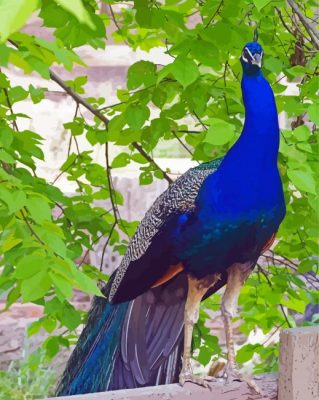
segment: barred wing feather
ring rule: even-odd
[[[165,223],[173,215],[192,210],[194,206],[198,191],[206,177],[213,173],[217,169],[220,164],[222,159],[217,159],[210,162],[202,164],[189,170],[168,187],[168,189],[159,196],[145,215],[132,238],[120,265],[112,275],[110,285],[108,285],[108,297],[110,301],[114,300],[118,291],[124,280],[128,270],[134,265],[134,273],[138,274],[138,268],[143,262],[143,258],[152,243],[154,237],[158,234]],[[145,270],[145,264],[142,269]]]

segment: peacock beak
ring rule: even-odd
[[[260,68],[261,68],[262,64],[262,54],[260,54],[256,53],[253,57],[251,63],[251,64],[256,65]]]

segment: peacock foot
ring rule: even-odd
[[[237,370],[235,367],[228,366],[227,365],[224,373],[224,377],[226,377],[226,384],[228,384],[234,381],[237,381],[246,382],[248,386],[256,392],[256,393],[261,395],[262,393],[261,389],[259,387],[255,382],[252,377],[246,375]]]
[[[182,370],[179,376],[179,383],[182,387],[186,382],[191,382],[198,385],[202,386],[206,388],[210,388],[208,384],[208,382],[214,381],[215,379],[214,377],[208,376],[202,377],[194,375],[191,371],[187,370]]]

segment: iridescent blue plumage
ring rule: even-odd
[[[268,247],[285,214],[285,206],[281,181],[277,166],[279,139],[278,119],[275,101],[271,87],[261,72],[262,48],[256,41],[244,46],[241,58],[243,68],[242,91],[246,113],[242,134],[224,158],[206,163],[190,170],[173,183],[156,201],[142,221],[131,241],[121,264],[103,290],[107,299],[96,299],[91,310],[89,321],[68,364],[59,386],[58,394],[74,394],[105,390],[137,387],[176,382],[181,370],[180,358],[183,342],[184,307],[187,311],[190,292],[186,289],[191,282],[218,273],[218,282],[204,293],[205,298],[230,281],[232,267],[243,276],[236,282],[241,284],[252,269],[263,250]],[[226,296],[222,310],[229,330],[230,311],[226,306],[230,299]],[[187,366],[184,361],[180,381],[184,382],[188,373]],[[232,356],[229,360],[230,367],[234,368]]]
[[[196,276],[201,277],[213,271],[221,272],[236,262],[244,262],[257,259],[265,243],[277,230],[285,214],[285,206],[281,181],[277,165],[277,161],[279,142],[279,132],[278,119],[275,101],[272,89],[259,68],[253,73],[248,69],[256,66],[245,66],[242,82],[242,89],[246,113],[244,126],[241,136],[224,158],[217,171],[209,176],[204,182],[199,191],[196,201],[196,207],[190,218],[183,223],[181,229],[184,233],[175,238],[178,258],[182,260],[186,269],[192,272]],[[262,54],[261,46],[254,42],[247,45],[250,49],[252,55]]]

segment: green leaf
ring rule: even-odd
[[[153,177],[151,172],[145,171],[146,172],[142,172],[139,177],[139,181],[140,185],[148,185],[152,183],[153,181]]]
[[[41,224],[46,220],[51,220],[52,215],[51,214],[51,208],[48,203],[48,200],[41,196],[32,196],[27,198],[26,206],[29,212],[32,219],[37,223]]]
[[[61,167],[60,169],[61,171],[65,171],[69,169],[75,162],[77,158],[77,155],[75,153],[71,153],[70,155]]]
[[[46,353],[47,357],[52,358],[58,353],[59,349],[59,337],[55,336],[52,336],[47,339],[46,340],[43,344],[46,350]]]
[[[291,298],[287,299],[283,298],[281,303],[285,306],[292,310],[294,310],[302,314],[305,312],[306,302],[303,300],[298,300],[300,299],[289,297]]]
[[[50,222],[46,221],[44,221],[42,225],[43,226],[35,225],[33,227],[34,230],[41,239],[51,250],[51,251],[55,252],[61,256],[61,257],[65,257],[67,251],[65,243],[57,233],[49,229],[48,228],[48,223],[50,227]]]
[[[308,113],[310,120],[318,126],[319,126],[319,104],[317,103],[313,103],[315,104],[310,105],[308,109]]]
[[[210,126],[208,130],[207,129],[206,135],[204,139],[204,142],[209,143],[215,145],[223,145],[227,143],[233,138],[235,129],[235,126],[223,120],[216,118],[212,118],[209,120]]]
[[[283,65],[281,61],[277,58],[270,56],[265,58],[264,63],[265,68],[266,68],[275,73],[278,74],[281,72],[282,72]]]
[[[72,285],[68,279],[66,279],[61,275],[50,270],[49,274],[52,281],[58,293],[59,291],[62,296],[61,297],[62,300],[71,298],[73,292],[73,288]]]
[[[254,3],[258,11],[259,11],[263,8],[272,1],[270,0],[253,0]]]
[[[286,73],[288,77],[290,77],[294,78],[299,76],[303,76],[305,73],[305,68],[303,66],[297,65],[285,70]]]
[[[256,349],[261,345],[255,344],[249,344],[245,345],[238,350],[236,356],[236,360],[238,363],[242,363],[246,362],[251,359],[254,354],[256,351]]]
[[[9,90],[9,97],[11,104],[21,101],[27,98],[28,97],[28,93],[23,87],[19,86],[15,86]]]
[[[16,160],[5,150],[4,149],[0,149],[0,160],[6,162],[8,164],[14,164]]]
[[[35,10],[38,6],[38,0],[0,0],[0,41],[3,42],[14,32],[20,29]]]
[[[77,136],[82,134],[84,129],[83,122],[84,121],[80,118],[77,118],[72,121],[73,122],[64,123],[63,125],[66,129],[70,129],[73,136]]]
[[[130,158],[129,154],[125,153],[119,153],[113,160],[111,166],[113,168],[120,168],[125,166],[129,164],[130,162]]]
[[[158,87],[154,89],[152,97],[152,101],[154,104],[156,106],[161,109],[164,105],[165,104],[167,99],[167,95],[166,92],[159,87]]]
[[[37,273],[31,277],[22,281],[21,286],[21,293],[23,301],[26,302],[33,301],[42,298],[48,291],[51,285],[51,280],[46,270],[45,271],[41,271]]]
[[[128,125],[134,130],[136,131],[140,129],[143,125],[145,121],[149,118],[150,114],[148,107],[142,105],[138,105],[132,104],[127,107],[125,115],[126,115]]]
[[[57,4],[75,16],[80,22],[85,24],[94,30],[95,26],[92,21],[89,13],[85,7],[84,6],[82,0],[54,0]]]
[[[150,86],[151,84],[155,83],[156,79],[156,66],[152,63],[148,61],[139,61],[131,66],[128,71],[127,80],[127,88],[130,90],[138,88],[142,85],[146,86]]]
[[[34,104],[41,102],[44,98],[45,91],[48,89],[40,88],[36,88],[32,85],[29,85],[29,90],[31,98]]]
[[[313,175],[309,172],[306,172],[302,170],[296,170],[288,169],[287,174],[292,183],[296,186],[297,189],[314,194],[316,194],[316,182]]]
[[[131,159],[135,162],[142,164],[146,164],[148,163],[148,159],[147,161],[144,156],[139,153],[138,153],[131,155]]]
[[[0,146],[8,149],[10,146],[13,140],[13,136],[12,129],[6,126],[0,126]]]
[[[2,252],[4,253],[10,250],[22,242],[22,239],[20,238],[16,238],[14,232],[11,232],[8,236],[4,238],[4,235],[2,235],[1,246]],[[2,241],[3,239],[3,243]]]
[[[9,47],[2,43],[0,43],[0,65],[6,67],[8,64],[10,53]]]
[[[14,213],[21,209],[26,203],[26,196],[24,192],[25,191],[20,190],[10,191],[4,187],[0,187],[0,200],[4,201],[6,203],[10,213]]]
[[[30,337],[39,332],[42,326],[42,322],[41,320],[37,320],[30,324],[27,329],[28,336]]]
[[[75,309],[72,305],[66,303],[62,310],[61,321],[68,329],[73,330],[79,326],[81,322],[81,315],[79,311]]]
[[[75,282],[77,287],[81,290],[85,292],[94,294],[98,296],[103,296],[100,290],[97,286],[94,280],[90,278],[82,272],[78,270],[75,270],[74,273]]]
[[[43,320],[42,324],[43,328],[49,333],[52,333],[56,327],[56,319],[53,318],[49,316],[48,316]]]
[[[20,289],[20,285],[18,282],[15,287],[8,293],[6,301],[6,308],[8,308],[19,299],[21,294]]]
[[[298,266],[298,271],[301,273],[305,273],[311,271],[312,269],[315,265],[316,264],[314,260],[303,260]]]
[[[305,141],[310,137],[310,133],[309,129],[306,125],[302,125],[293,130],[293,135],[300,141]]]
[[[50,73],[48,65],[42,60],[37,57],[31,56],[27,56],[25,59],[32,68],[39,73],[39,75],[43,77],[45,79],[50,79]]]
[[[188,58],[182,57],[178,57],[174,62],[172,65],[172,73],[177,81],[183,85],[183,87],[186,87],[192,83],[196,81],[199,76],[199,71],[197,66],[195,62]]]
[[[4,73],[0,72],[0,88],[4,89],[8,89],[10,87],[10,83],[8,79]],[[2,44],[1,46],[3,46]]]
[[[32,255],[27,255],[25,256],[17,263],[15,272],[15,276],[19,279],[25,279],[29,278],[33,276],[41,271],[46,270],[46,260],[44,256],[45,255],[37,254],[30,254]]]
[[[84,88],[82,87],[87,83],[88,77],[86,76],[79,76],[72,80],[68,80],[64,82],[75,91],[80,94],[84,94],[85,92]]]

